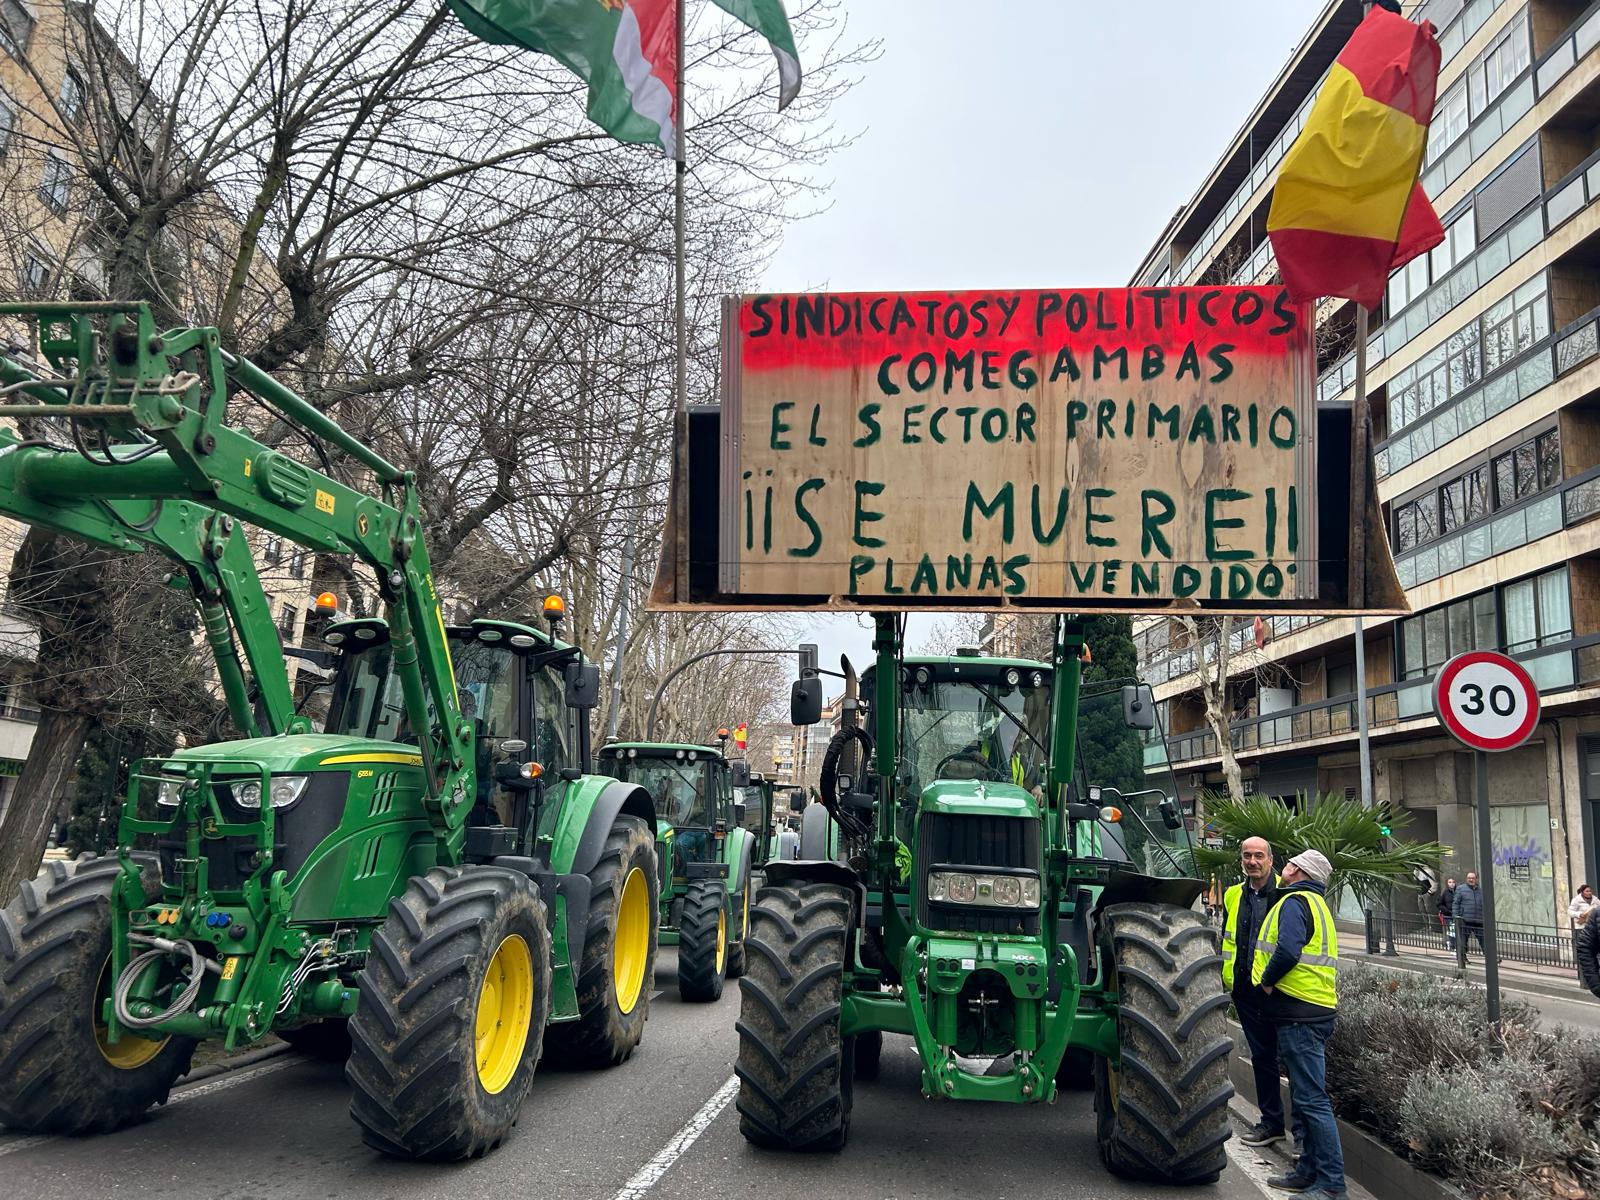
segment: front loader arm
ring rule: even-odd
[[[19,511],[27,502],[54,510],[83,500],[189,502],[251,523],[313,550],[353,554],[372,566],[387,609],[394,667],[402,687],[408,722],[423,757],[429,811],[452,861],[459,857],[464,825],[476,789],[471,727],[462,717],[413,474],[402,471],[270,375],[224,351],[215,328],[159,331],[144,303],[0,305],[0,311],[37,321],[41,351],[62,378],[9,385],[0,416],[56,418],[73,426],[75,449],[15,442],[0,488],[8,484]],[[280,452],[226,421],[227,400],[233,390],[246,390],[284,421],[332,444],[371,472],[382,498],[367,494]],[[0,362],[0,373],[10,378],[23,368]]]

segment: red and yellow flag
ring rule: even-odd
[[[1434,105],[1441,56],[1431,23],[1416,24],[1375,6],[1339,55],[1281,169],[1268,218],[1268,231],[1286,289],[1297,302],[1337,295],[1373,309],[1381,302],[1389,273],[1443,241],[1443,229],[1418,180]]]

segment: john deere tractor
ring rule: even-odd
[[[678,946],[678,986],[682,999],[693,1002],[714,1001],[722,995],[724,978],[739,978],[746,966],[745,940],[753,891],[752,872],[760,867],[765,856],[757,837],[745,826],[746,813],[734,794],[734,768],[747,769],[744,763],[730,763],[720,751],[710,746],[672,743],[622,742],[607,744],[600,752],[601,768],[651,794],[658,814],[658,855],[665,867],[659,896],[660,944]]]
[[[132,773],[114,856],[48,864],[0,916],[0,1122],[31,1133],[78,1133],[115,1129],[166,1098],[201,1039],[238,1049],[279,1033],[306,1047],[347,1054],[353,1115],[367,1143],[392,1155],[450,1160],[485,1153],[514,1125],[542,1054],[592,1066],[622,1062],[639,1042],[648,1009],[654,954],[655,809],[644,789],[588,772],[587,711],[596,701],[597,671],[574,649],[534,626],[484,621],[447,629],[432,576],[414,479],[250,363],[225,353],[216,329],[159,330],[143,304],[4,306],[37,322],[44,369],[0,358],[1,414],[33,422],[28,439],[0,429],[0,512],[119,551],[153,546],[173,558],[201,608],[230,714],[246,737],[139,762]],[[338,660],[329,718],[319,734],[290,708],[280,651],[238,523],[244,521],[323,554],[351,554],[374,575],[384,617],[334,622],[323,631]],[[233,394],[249,394],[287,427],[347,457],[371,487],[363,491],[263,443],[226,419]]]
[[[770,862],[752,916],[741,1009],[738,1108],[743,1136],[761,1146],[792,1150],[839,1148],[847,1138],[856,1078],[874,1075],[885,1034],[911,1038],[927,1098],[1046,1104],[1086,1064],[1092,1069],[1100,1153],[1112,1172],[1159,1183],[1200,1183],[1218,1178],[1228,1135],[1228,1037],[1217,935],[1192,907],[1201,892],[1148,689],[1134,682],[1089,693],[1080,690],[1081,625],[1058,617],[1051,663],[977,656],[907,657],[895,616],[876,617],[875,666],[862,676],[863,724],[843,729],[829,744],[820,779],[821,807],[838,831],[838,855]],[[792,701],[797,725],[818,720],[820,681],[803,678]],[[838,767],[852,743],[869,771],[849,778]]]

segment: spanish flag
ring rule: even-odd
[[[1374,309],[1381,302],[1389,273],[1443,241],[1443,228],[1418,180],[1434,105],[1441,56],[1431,23],[1415,24],[1384,8],[1374,7],[1336,59],[1300,134],[1284,158],[1268,218],[1268,231],[1286,289],[1297,302],[1336,295]]]

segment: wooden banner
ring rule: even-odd
[[[878,294],[755,295],[725,301],[718,591],[727,597],[828,596],[847,608],[979,599],[1159,607],[1189,599],[1210,606],[1315,600],[1318,591],[1314,359],[1306,312],[1275,287]]]

